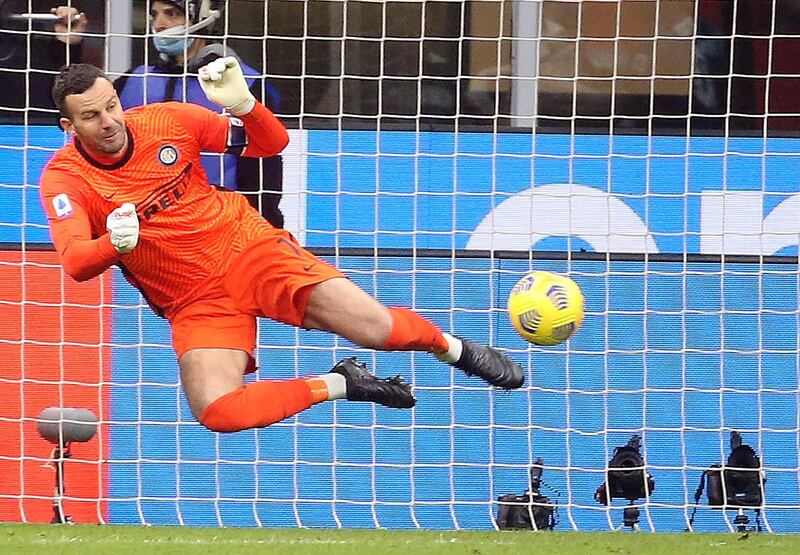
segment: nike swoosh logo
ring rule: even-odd
[[[314,263],[304,266],[304,271],[310,271],[316,264],[317,263]]]

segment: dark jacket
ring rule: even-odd
[[[185,70],[183,66],[161,60],[155,65],[143,65],[130,70],[128,74],[116,80],[114,84],[124,109],[155,102],[174,101],[191,102],[217,112],[222,110],[207,99],[195,76],[197,69],[219,57],[236,54],[220,44],[212,44],[200,50],[188,63]],[[283,227],[283,218],[279,205],[282,189],[282,160],[280,156],[264,159],[250,158],[227,154],[221,157],[217,155],[203,156],[203,165],[210,183],[243,193],[254,207],[275,227]],[[255,97],[274,111],[278,109],[278,92],[259,76],[258,72],[242,62],[242,70]]]
[[[57,123],[59,118],[51,96],[51,90],[57,72],[67,63],[81,62],[83,43],[68,45],[58,40],[53,35],[41,35],[34,32],[31,36],[30,59],[30,67],[28,66],[26,37],[5,37],[0,42],[4,49],[0,54],[0,121],[7,123],[21,123],[25,121],[25,110],[28,114],[27,123]]]

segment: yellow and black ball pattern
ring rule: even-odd
[[[566,340],[576,332],[583,320],[584,297],[578,285],[568,277],[545,271],[536,271],[528,274],[518,281],[511,291],[508,302],[509,317],[513,325],[520,335],[528,341],[540,345],[556,345]]]

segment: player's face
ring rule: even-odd
[[[153,31],[160,32],[177,26],[186,24],[186,18],[183,12],[176,6],[169,2],[156,0],[152,3],[150,13]]]
[[[127,145],[127,135],[123,111],[117,94],[110,81],[103,78],[97,78],[94,84],[83,93],[68,95],[65,99],[66,108],[70,118],[61,118],[61,123],[66,131],[76,136],[80,141],[83,147],[92,152],[106,156],[110,155],[114,157],[122,156]]]

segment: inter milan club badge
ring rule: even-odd
[[[158,158],[160,163],[165,166],[171,166],[175,164],[179,159],[179,155],[178,151],[173,145],[167,145],[160,148],[158,154]]]

